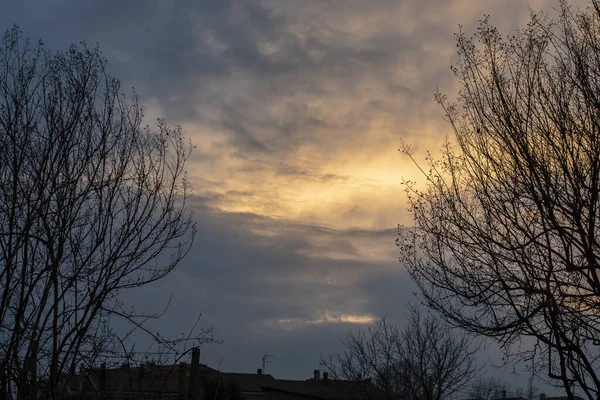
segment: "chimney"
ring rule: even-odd
[[[186,363],[184,362],[180,362],[179,366],[178,387],[178,395],[177,399],[180,400],[185,400],[186,396]]]
[[[328,376],[329,376],[328,372],[324,372],[323,375],[323,380],[325,385],[329,384],[328,383]]]
[[[539,398],[539,400],[546,400],[546,396],[545,393],[540,393]]]
[[[200,357],[200,350],[198,347],[194,347],[192,350],[190,373],[188,388],[188,398],[197,399],[198,397],[200,386],[199,388],[200,369],[199,371]]]
[[[313,373],[314,373],[314,378],[315,380],[319,380],[320,378],[320,371],[317,369],[315,369]]]
[[[100,366],[100,394],[104,395],[106,394],[107,380],[106,369],[106,365],[107,364],[103,363]]]
[[[257,374],[260,375],[262,375],[263,371],[261,368],[258,368],[257,370]]]
[[[506,399],[506,390],[502,390],[502,399]]]

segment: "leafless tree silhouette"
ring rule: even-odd
[[[186,202],[191,191],[183,169],[193,147],[182,136],[181,129],[159,120],[156,127],[142,127],[142,110],[135,95],[129,98],[120,93],[119,82],[106,73],[106,63],[99,49],[73,45],[67,52],[53,53],[24,39],[16,26],[4,35],[0,51],[0,399],[28,399],[42,394],[47,398],[56,398],[61,376],[82,363],[88,363],[116,342],[107,320],[118,315],[141,327],[146,316],[131,314],[119,300],[118,293],[161,279],[174,269],[190,248],[195,230]]]
[[[400,260],[407,265],[428,303],[454,325],[496,339],[511,355],[516,355],[556,383],[564,386],[570,399],[578,389],[591,400],[600,397],[599,353],[600,335],[600,242],[600,8],[595,0],[586,10],[574,10],[564,0],[555,8],[559,15],[553,20],[544,14],[532,12],[529,24],[513,36],[504,37],[485,18],[472,39],[461,31],[457,36],[459,61],[454,71],[462,88],[456,103],[450,104],[438,93],[437,99],[444,109],[453,133],[442,149],[442,156],[422,168],[427,184],[421,187],[407,181],[407,193],[415,224],[413,228],[399,228]],[[510,351],[523,335],[535,338],[535,347]],[[414,149],[405,144],[400,150],[413,159]]]
[[[495,400],[504,398],[509,389],[507,383],[495,378],[479,378],[469,383],[468,398],[474,400]]]
[[[357,381],[369,381],[379,388],[387,399],[418,400],[439,400],[448,397],[460,389],[477,375],[474,354],[478,347],[472,337],[462,334],[458,335],[441,320],[428,313],[424,315],[417,307],[409,306],[408,322],[405,328],[401,329],[389,323],[384,317],[363,331],[351,332],[342,340],[345,351],[322,361],[334,377]]]

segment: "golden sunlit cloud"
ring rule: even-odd
[[[549,8],[553,0],[508,0],[504,2],[459,0],[435,3],[435,13],[431,8],[433,3],[415,0],[383,2],[375,6],[369,2],[354,2],[341,6],[338,2],[261,0],[262,4],[273,17],[285,22],[276,37],[253,31],[252,39],[266,66],[263,70],[242,63],[233,66],[229,74],[201,81],[196,116],[182,124],[198,149],[189,172],[196,194],[205,197],[205,205],[222,212],[245,213],[336,228],[391,229],[399,223],[410,225],[402,179],[425,180],[411,161],[396,152],[401,139],[420,148],[420,153],[437,152],[450,127],[442,118],[443,111],[432,98],[437,87],[452,99],[457,91],[457,82],[449,68],[456,60],[454,34],[461,23],[466,31],[473,31],[484,10],[503,31],[511,31],[529,16],[528,4],[535,9]],[[197,36],[212,55],[226,52],[228,44],[203,25],[197,28]],[[246,7],[238,6],[230,10],[231,21],[244,21],[248,17]],[[152,103],[152,114],[162,114]]]
[[[374,144],[370,143],[369,132],[364,133],[364,143],[345,143],[342,137],[339,142],[323,144],[322,148],[299,148],[293,157],[284,155],[254,156],[247,159],[213,148],[212,153],[218,152],[221,156],[218,163],[211,162],[198,167],[202,175],[190,171],[195,192],[208,197],[207,205],[223,212],[250,213],[273,218],[319,225],[339,229],[357,228],[364,229],[392,229],[399,222],[407,222],[403,179],[420,179],[419,170],[397,151],[402,133],[393,136],[391,132],[386,133],[386,140]],[[439,141],[426,139],[442,129],[440,124],[433,124],[429,132],[422,132],[421,144],[426,148],[432,147],[437,150]],[[361,135],[358,131],[348,131],[348,136]],[[323,132],[323,136],[333,136],[333,133]],[[205,176],[211,176],[211,182],[205,180]]]
[[[283,329],[296,329],[312,325],[337,324],[356,324],[361,325],[375,323],[376,317],[370,314],[348,314],[342,313],[324,312],[312,318],[286,318],[267,320],[266,324],[272,327],[277,327]]]

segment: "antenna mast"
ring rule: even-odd
[[[262,358],[262,365],[263,373],[266,373],[266,364],[272,362],[270,359],[270,358],[275,356],[270,354],[265,353]]]

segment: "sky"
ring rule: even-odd
[[[167,335],[187,331],[200,312],[202,326],[214,326],[214,335],[224,343],[202,347],[202,362],[229,372],[253,372],[260,366],[263,354],[273,354],[266,371],[279,378],[309,379],[322,356],[341,350],[340,337],[383,316],[402,327],[407,302],[419,303],[415,286],[399,261],[395,241],[398,224],[410,224],[402,183],[403,179],[423,180],[412,163],[397,152],[401,139],[419,148],[419,158],[428,150],[435,153],[450,129],[433,97],[436,88],[452,97],[458,88],[450,67],[456,59],[455,33],[461,24],[466,32],[473,32],[485,13],[506,34],[527,23],[529,8],[551,10],[552,1],[492,0],[117,0],[5,0],[0,15],[0,30],[17,24],[31,40],[42,39],[48,49],[65,50],[71,42],[98,43],[108,62],[109,72],[121,80],[123,91],[134,87],[145,108],[147,121],[163,116],[172,124],[180,124],[196,148],[187,168],[195,192],[190,202],[198,230],[191,252],[171,276],[138,292],[124,295],[127,301],[152,311],[172,298],[169,310],[153,327]],[[526,379],[488,366],[485,373],[522,384]],[[480,355],[481,364],[500,363],[498,352],[490,350]]]

